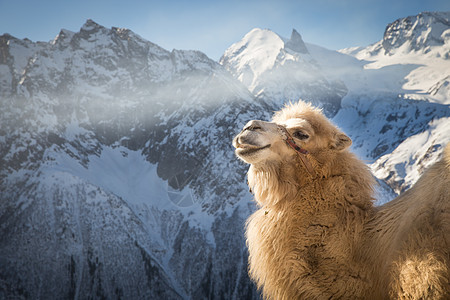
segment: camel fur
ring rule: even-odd
[[[246,234],[249,253],[249,274],[267,299],[450,299],[450,145],[446,146],[443,159],[431,167],[412,188],[392,201],[378,208],[373,205],[373,188],[375,181],[367,166],[348,150],[352,140],[325,117],[320,110],[302,102],[288,105],[274,115],[272,122],[250,121],[233,140],[237,156],[250,165],[248,173],[248,184],[254,194],[258,209],[247,221]],[[278,126],[285,127],[299,146],[308,151],[306,158],[312,166],[315,174],[308,173],[297,152],[288,146],[279,131]]]

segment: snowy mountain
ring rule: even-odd
[[[323,74],[317,62],[310,54],[299,33],[294,29],[289,40],[267,29],[254,29],[246,35],[238,42],[229,47],[221,58],[220,63],[236,78],[243,83],[256,98],[264,101],[275,109],[290,101],[296,101],[301,98],[323,108],[328,116],[334,116],[339,109],[341,100],[347,91],[345,86],[338,80],[329,81]]]
[[[400,19],[388,25],[382,40],[365,48],[343,49],[340,54],[349,54],[356,58],[353,65],[340,75],[350,91],[342,102],[342,109],[334,120],[352,134],[355,143],[354,149],[370,162],[375,175],[381,180],[387,183],[397,193],[404,191],[413,184],[424,170],[440,157],[443,148],[450,140],[450,40],[448,36],[450,32],[450,12],[425,12],[418,15]],[[358,120],[355,115],[365,116]]]
[[[2,109],[0,113],[1,192],[0,201],[0,298],[104,298],[151,299],[251,298],[257,295],[247,276],[247,254],[243,235],[244,221],[252,209],[244,177],[245,167],[234,158],[231,139],[247,120],[268,110],[255,100],[245,87],[235,80],[217,63],[196,51],[167,51],[127,30],[118,28],[107,29],[90,20],[77,33],[64,30],[50,43],[35,43],[28,40],[19,40],[6,34],[0,37],[0,96]]]
[[[270,119],[271,113],[288,101],[297,101],[300,97],[323,107],[328,115],[353,138],[353,150],[370,164],[381,184],[379,203],[387,201],[413,184],[426,167],[438,159],[445,144],[450,141],[450,122],[448,13],[424,13],[417,16],[400,19],[388,26],[383,40],[370,46],[334,51],[304,42],[296,30],[288,40],[269,30],[254,29],[225,52],[219,63],[196,51],[166,50],[144,39],[127,29],[106,28],[89,19],[76,33],[64,29],[49,43],[20,40],[7,34],[0,37],[0,298],[217,299],[255,299],[259,296],[247,275],[247,255],[243,231],[246,218],[254,208],[245,180],[246,166],[235,159],[231,143],[232,137],[251,119]]]
[[[407,93],[409,97],[417,99],[425,99],[431,102],[450,104],[449,70],[450,58],[450,12],[439,12],[433,13],[425,12],[418,15],[400,19],[388,25],[382,40],[365,48],[354,48],[344,49],[339,52],[355,56],[359,61],[371,62],[365,64],[364,68],[374,70],[398,67],[403,67],[403,79],[402,86],[398,85],[397,88],[402,92]],[[382,84],[387,85],[391,78]],[[391,89],[396,87],[387,86]]]
[[[448,42],[450,37],[450,22],[449,20],[450,12],[439,12],[433,13],[425,12],[416,16],[412,16],[398,20],[388,25],[385,31],[383,39],[381,43],[384,54],[392,55],[402,51],[417,52],[425,54],[431,52],[435,52],[434,55],[443,57],[446,59],[450,58],[448,50],[450,50]],[[441,48],[437,51],[434,51],[436,46]]]

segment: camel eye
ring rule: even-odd
[[[310,137],[308,136],[310,135],[303,133],[305,132],[299,131],[297,131],[293,133],[293,137],[294,137],[300,140],[304,140]]]

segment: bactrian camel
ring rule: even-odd
[[[412,188],[387,204],[377,207],[373,203],[374,178],[367,166],[348,150],[352,140],[328,120],[320,110],[302,102],[288,105],[275,114],[271,122],[255,120],[249,122],[233,141],[237,156],[250,165],[248,173],[248,183],[258,207],[247,221],[246,234],[249,253],[249,273],[266,299],[450,299],[450,146],[446,146],[442,159],[427,170]]]

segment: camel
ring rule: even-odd
[[[443,159],[427,170],[412,188],[383,206],[374,206],[374,178],[367,166],[350,151],[351,139],[327,119],[319,109],[301,101],[297,103],[291,103],[275,113],[271,122],[255,120],[249,122],[233,140],[236,155],[246,163],[250,164],[247,179],[258,209],[248,219],[246,225],[246,235],[249,254],[249,274],[266,299],[450,299],[450,143],[444,150]]]

